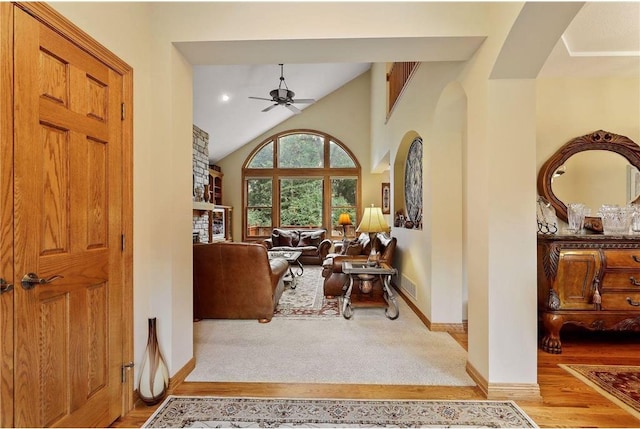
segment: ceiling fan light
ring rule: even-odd
[[[301,113],[301,110],[291,105],[299,101],[294,100],[295,94],[293,91],[289,90],[285,82],[283,71],[283,64],[279,64],[281,68],[280,84],[277,89],[272,89],[269,93],[271,100],[259,97],[249,97],[249,98],[261,100],[271,101],[275,103],[273,106],[269,106],[261,111],[265,112],[270,110],[274,107],[279,105],[287,107],[288,109],[297,114]],[[316,101],[315,99],[302,99],[298,102],[305,104],[310,104]]]
[[[278,93],[279,98],[283,99],[292,98],[293,96],[293,92],[287,89],[280,89],[279,88]]]

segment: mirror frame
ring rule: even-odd
[[[538,174],[537,186],[538,194],[547,200],[555,208],[557,217],[566,222],[568,221],[566,204],[559,199],[553,191],[551,186],[553,175],[559,167],[563,165],[570,157],[577,153],[592,150],[607,150],[623,156],[629,163],[640,171],[640,146],[627,137],[602,130],[598,130],[589,134],[572,139],[552,155],[543,165]],[[601,217],[585,217],[584,227],[595,232],[603,232]],[[640,199],[640,195],[632,202],[637,203]]]

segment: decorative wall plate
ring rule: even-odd
[[[417,136],[411,144],[407,156],[405,167],[405,178],[404,182],[405,204],[408,218],[413,223],[414,227],[418,227],[421,221],[422,213],[422,183],[423,171],[422,167],[423,143],[421,138]]]

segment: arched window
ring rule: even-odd
[[[353,224],[357,225],[357,215],[360,211],[360,165],[352,153],[337,139],[325,133],[313,130],[290,130],[269,137],[252,152],[245,161],[243,168],[243,241],[270,237],[273,227],[292,228],[326,228],[330,236],[337,237],[342,235],[344,228],[336,224],[341,213],[348,213]]]

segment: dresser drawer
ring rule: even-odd
[[[640,304],[640,292],[636,293],[603,293],[601,296],[601,306],[602,310],[612,310],[635,311],[640,312],[640,305],[637,306],[631,305],[628,300],[628,297],[633,303]]]
[[[640,249],[620,249],[618,250],[608,249],[603,251],[605,258],[605,268],[624,268],[640,270]]]
[[[604,290],[620,290],[622,289],[631,291],[636,290],[640,293],[640,271],[633,271],[629,270],[627,271],[622,271],[612,272],[614,271],[605,272],[601,284],[601,288]]]

